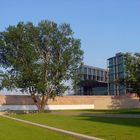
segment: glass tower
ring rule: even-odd
[[[126,93],[126,89],[125,86],[121,85],[116,82],[118,80],[116,79],[123,78],[124,78],[126,73],[125,72],[124,58],[124,54],[122,53],[117,53],[115,56],[108,59],[108,91],[109,93],[107,94],[112,95],[122,95]]]

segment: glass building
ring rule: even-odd
[[[106,95],[108,94],[107,89],[108,91],[107,84],[107,79],[108,73],[107,75],[107,70],[91,66],[85,65],[81,66],[78,70],[79,75],[80,73],[80,81],[75,90],[75,94],[78,95]]]
[[[108,59],[108,89],[109,95],[122,95],[126,93],[126,89],[125,86],[120,85],[115,81],[120,78],[124,78],[126,73],[125,72],[124,58],[124,54],[122,53],[117,53],[115,56]]]

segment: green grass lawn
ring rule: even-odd
[[[93,109],[95,110],[59,110],[54,112],[66,112],[70,113],[70,112],[85,113],[97,113],[112,114],[140,114],[140,109],[119,109],[105,110],[97,110]]]
[[[0,140],[76,140],[76,139],[69,136],[67,136],[62,134],[47,130],[47,129],[34,126],[19,122],[5,118],[0,117]]]
[[[77,132],[97,137],[102,138],[109,140],[136,140],[140,139],[140,119],[132,119],[120,118],[100,117],[94,117],[80,116],[64,115],[60,115],[48,113],[43,113],[39,114],[33,114],[15,115],[12,116],[35,122],[52,126],[59,128],[60,128]],[[65,112],[66,113],[69,111]]]

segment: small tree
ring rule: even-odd
[[[125,64],[126,74],[125,78],[121,79],[120,77],[119,82],[120,83],[126,86],[127,91],[131,93],[136,93],[140,99],[140,53],[130,54],[132,53],[126,53],[125,55],[124,53]]]
[[[46,21],[42,21],[36,26],[31,23],[26,23],[20,22],[15,26],[9,26],[5,31],[0,33],[0,61],[1,67],[5,68],[4,72],[2,76],[1,88],[7,88],[8,90],[17,88],[22,91],[30,94],[34,102],[37,106],[39,111],[44,111],[44,108],[49,98],[54,98],[58,95],[62,95],[68,88],[65,84],[65,82],[72,79],[74,83],[77,78],[77,73],[75,72],[81,63],[83,56],[83,52],[80,48],[80,40],[73,37],[73,33],[70,27],[70,25],[66,24],[57,25],[56,23],[50,21],[44,20]],[[41,96],[40,100],[38,100],[38,96]]]

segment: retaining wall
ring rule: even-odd
[[[135,96],[116,96],[118,97],[110,96],[64,96],[62,97],[56,97],[54,100],[50,99],[47,104],[46,107],[47,110],[67,109],[106,109],[131,108],[140,108],[140,103],[139,99]],[[6,110],[6,108],[14,110],[33,110],[36,108],[32,99],[30,96],[18,95],[8,95],[6,96],[0,95],[0,110]]]

